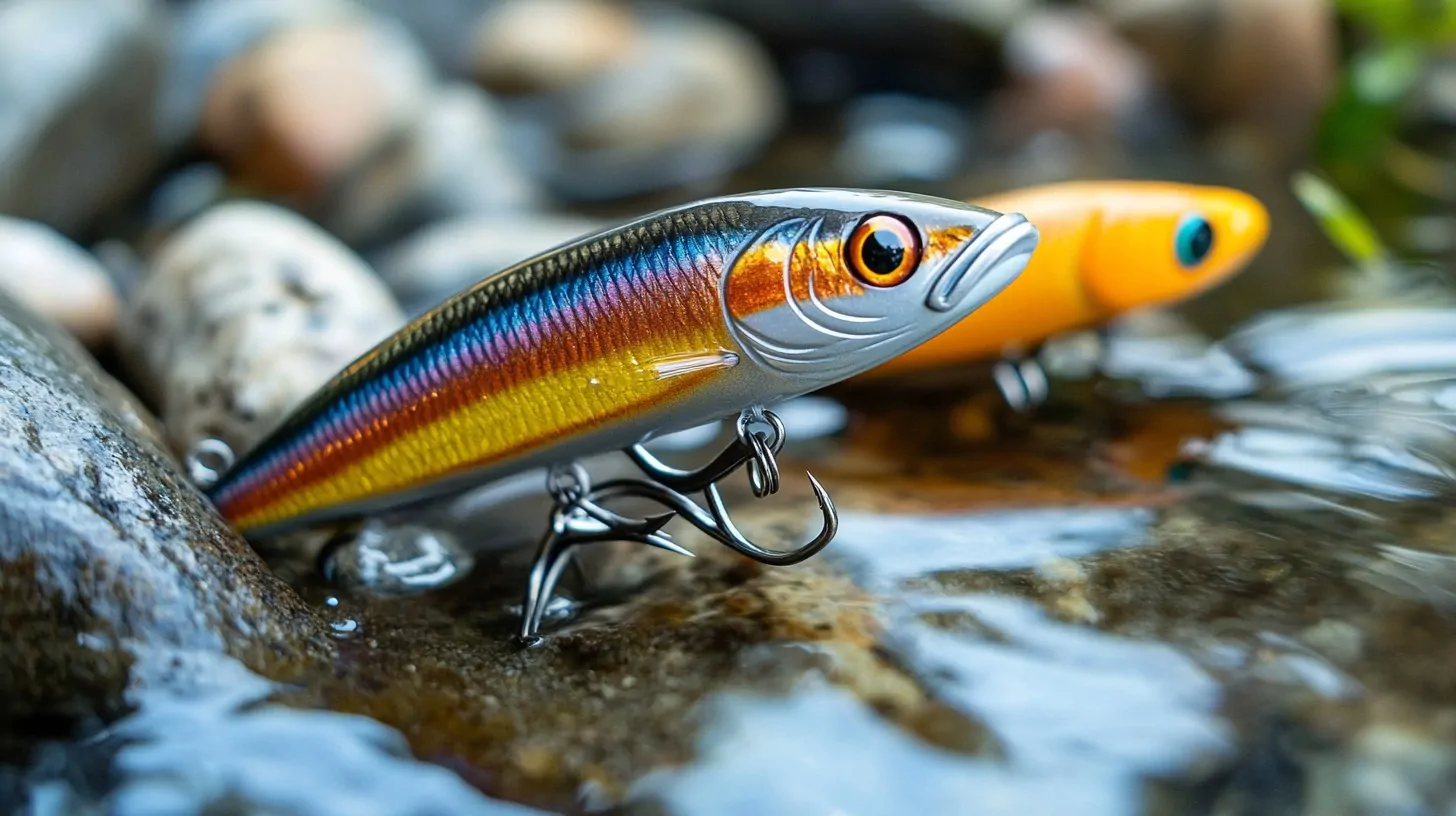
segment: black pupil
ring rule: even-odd
[[[1203,259],[1210,250],[1213,240],[1213,231],[1209,223],[1201,222],[1190,239],[1190,249],[1195,259]]]
[[[862,242],[861,259],[864,266],[868,271],[877,275],[889,275],[899,268],[905,257],[906,246],[900,235],[889,229],[876,229]]]

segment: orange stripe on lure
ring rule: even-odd
[[[814,189],[764,192],[709,200],[661,211],[609,231],[587,236],[490,276],[416,320],[339,373],[208,490],[224,517],[252,538],[355,517],[465,489],[513,473],[634,445],[653,435],[683,429],[829,386],[893,358],[964,318],[993,298],[1021,273],[1038,237],[1027,219],[959,202],[888,192]]]
[[[1163,182],[1093,181],[1061,183],[1012,191],[975,200],[982,207],[1024,213],[1040,230],[1041,242],[1023,274],[998,297],[950,329],[877,368],[860,379],[996,358],[1009,351],[1029,350],[1056,334],[1098,325],[1136,308],[1170,304],[1194,297],[1240,272],[1264,245],[1270,224],[1266,208],[1253,196],[1228,188]]]

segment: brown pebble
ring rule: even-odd
[[[1102,19],[1082,9],[1051,8],[1027,16],[1009,33],[1005,48],[1012,85],[999,99],[995,126],[1016,141],[1046,130],[1059,130],[1078,135],[1111,134],[1119,124],[1132,116],[1150,97],[1153,79],[1143,57]]]
[[[394,29],[383,28],[367,18],[302,25],[276,32],[221,70],[204,102],[199,138],[204,147],[217,154],[236,181],[266,194],[314,197],[374,153],[418,116],[432,75],[424,56]]]
[[[530,93],[556,90],[580,83],[626,58],[641,45],[642,30],[633,14],[621,4],[601,0],[509,0],[496,5],[481,18],[474,37],[471,62],[474,76],[488,89],[503,93]]]
[[[1309,131],[1333,88],[1338,67],[1336,13],[1326,0],[1099,0],[1095,3],[1108,19],[1149,57],[1167,91],[1182,108],[1215,124],[1237,122],[1250,124],[1288,152],[1299,152],[1308,145]]]

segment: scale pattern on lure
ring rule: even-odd
[[[1036,244],[1037,232],[1024,218],[949,201],[903,194],[821,189],[777,191],[709,200],[658,212],[613,230],[577,240],[489,277],[422,316],[343,370],[209,490],[224,516],[248,535],[266,535],[313,523],[347,518],[537,466],[633,445],[651,434],[679,429],[815,390],[866,370],[920,343],[991,299],[1020,273]]]

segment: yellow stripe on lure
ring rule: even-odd
[[[1007,352],[1030,350],[1055,334],[1096,326],[1135,308],[1171,304],[1200,294],[1242,270],[1264,245],[1270,224],[1266,208],[1253,196],[1229,188],[1162,182],[1124,181],[1063,182],[976,199],[976,204],[996,210],[1022,212],[1037,226],[1042,239],[1024,273],[994,300],[948,330],[879,367],[860,379],[1000,357]]]

